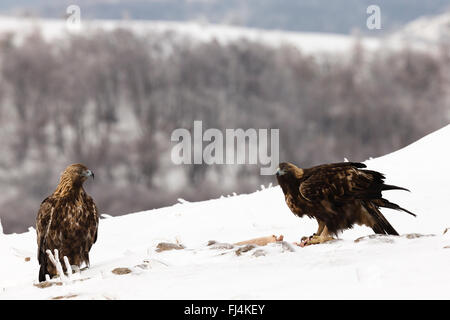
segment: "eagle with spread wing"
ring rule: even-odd
[[[60,181],[56,189],[51,196],[47,197],[41,204],[37,217],[36,224],[38,251],[37,255],[40,266],[39,275],[39,281],[45,281],[45,274],[52,276],[57,275],[56,267],[50,261],[46,251],[51,250],[58,249],[61,265],[65,267],[62,257],[66,256],[71,264],[79,267],[84,263],[89,267],[89,252],[92,245],[96,242],[97,236],[99,218],[97,207],[93,200],[86,192],[83,187],[83,183],[90,177],[94,178],[94,173],[85,166],[81,164],[72,164],[65,169],[60,178]]]
[[[399,235],[379,210],[380,207],[401,210],[415,216],[413,213],[383,198],[382,191],[398,189],[408,191],[407,189],[398,186],[388,185],[384,183],[385,176],[377,171],[361,169],[366,167],[364,163],[350,162],[341,163],[325,164],[306,169],[299,168],[291,163],[280,163],[276,173],[277,180],[283,191],[287,205],[294,214],[299,217],[306,216],[317,219],[318,225],[318,231],[312,236],[302,239],[301,246],[322,243],[331,240],[340,231],[350,228],[355,224],[368,226],[377,234]]]

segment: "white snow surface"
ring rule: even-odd
[[[311,235],[317,228],[316,220],[296,218],[286,206],[282,192],[278,186],[262,189],[252,194],[224,197],[213,200],[192,203],[179,199],[180,203],[169,207],[115,217],[106,215],[100,221],[99,236],[90,253],[91,267],[73,275],[70,280],[45,288],[36,287],[39,266],[36,257],[36,234],[33,228],[22,234],[0,234],[0,299],[49,299],[53,298],[80,299],[450,299],[450,232],[443,233],[450,224],[450,210],[448,203],[450,192],[448,166],[450,158],[450,125],[443,128],[396,152],[367,162],[368,167],[386,173],[386,182],[409,188],[411,192],[395,190],[384,192],[386,198],[416,213],[417,219],[403,212],[386,209],[382,211],[401,236],[373,236],[372,229],[357,226],[342,233],[337,241],[301,248],[296,246],[294,251],[286,250],[281,243],[273,243],[236,255],[237,245],[232,249],[215,249],[207,245],[209,239],[224,243],[232,243],[257,237],[283,234],[285,242],[292,243],[304,235]],[[178,242],[184,245],[186,249],[156,252],[158,242]],[[129,274],[117,275],[110,272],[117,267],[130,268]],[[263,250],[266,255],[254,256],[256,250]],[[51,279],[54,284],[61,280]],[[364,236],[361,241],[353,241]]]

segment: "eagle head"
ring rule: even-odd
[[[85,166],[86,165],[80,164],[72,164],[67,167],[64,171],[61,176],[61,181],[65,181],[69,182],[70,181],[73,185],[82,184],[90,177],[94,178],[94,173]]]
[[[85,181],[90,177],[94,178],[94,173],[90,170],[83,164],[72,164],[67,167],[61,175],[59,183],[56,190],[55,190],[54,194],[60,196],[65,196],[69,194],[73,194],[73,191],[77,192],[82,186]]]
[[[276,174],[277,178],[284,177],[282,178],[290,177],[301,178],[303,175],[303,169],[299,168],[293,164],[288,162],[282,162],[284,163],[280,163],[277,169]]]

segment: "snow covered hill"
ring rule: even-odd
[[[446,12],[436,16],[424,16],[409,23],[393,34],[389,37],[394,41],[400,41],[404,43],[415,43],[416,45],[420,45],[425,48],[438,42],[443,42],[448,43],[450,40],[450,12]]]
[[[44,37],[49,40],[57,39],[73,33],[84,34],[98,30],[110,31],[117,29],[127,29],[135,34],[142,35],[151,32],[158,34],[169,34],[179,39],[188,39],[205,42],[215,40],[221,43],[227,43],[242,39],[259,42],[276,47],[286,44],[292,45],[298,48],[303,52],[309,54],[317,54],[326,53],[335,54],[344,53],[355,46],[357,40],[364,49],[373,50],[382,48],[395,49],[400,49],[405,47],[428,51],[438,48],[437,44],[449,41],[449,27],[450,13],[445,13],[436,16],[422,17],[413,21],[397,31],[380,37],[345,35],[341,34],[310,32],[293,32],[281,30],[269,30],[198,22],[194,21],[189,22],[140,20],[88,20],[82,19],[79,28],[69,28],[63,19],[24,18],[5,16],[0,16],[0,33],[15,33],[19,41],[36,30],[40,30]]]
[[[443,233],[450,224],[450,210],[448,199],[450,194],[448,165],[450,158],[450,125],[403,149],[383,157],[367,161],[367,166],[387,174],[387,182],[410,188],[411,192],[387,191],[387,198],[417,213],[418,217],[387,209],[383,211],[401,236],[373,236],[373,232],[364,226],[343,232],[339,240],[325,244],[303,248],[291,246],[303,236],[312,234],[316,229],[316,223],[308,218],[300,219],[293,216],[285,204],[280,187],[265,188],[252,194],[226,197],[192,204],[182,200],[174,206],[117,217],[104,217],[100,222],[99,237],[91,252],[91,268],[72,275],[70,279],[53,279],[50,286],[42,288],[37,286],[38,264],[36,258],[36,237],[34,228],[23,234],[0,234],[0,299],[317,299],[349,298],[404,299],[449,299],[450,232]],[[272,234],[283,235],[285,242],[277,242],[247,250],[231,243]],[[164,242],[181,244],[185,249],[158,252],[158,244]],[[215,240],[220,244],[208,245],[208,240]]]
[[[67,28],[65,20],[59,19],[19,18],[0,16],[0,33],[13,32],[23,37],[39,29],[45,38],[50,40],[65,36],[71,33],[84,33],[96,30],[106,30],[125,29],[137,34],[145,34],[149,32],[162,33],[169,33],[180,38],[187,38],[197,41],[208,41],[215,40],[221,43],[227,43],[241,39],[261,42],[275,47],[285,44],[289,44],[295,46],[306,53],[312,53],[329,52],[334,53],[347,51],[355,46],[356,37],[339,34],[306,32],[293,32],[278,30],[273,31],[258,29],[206,23],[192,22],[158,21],[124,20],[82,20],[80,28],[76,29]],[[369,49],[376,49],[380,44],[379,39],[370,37],[363,37],[360,44]]]

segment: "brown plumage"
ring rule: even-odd
[[[54,265],[50,262],[45,250],[50,249],[53,254],[54,249],[58,249],[61,263],[65,269],[63,258],[66,255],[71,265],[81,266],[83,262],[89,267],[89,252],[92,245],[96,242],[99,218],[97,207],[93,200],[85,191],[82,184],[90,177],[94,178],[94,174],[82,164],[74,164],[67,167],[60,177],[60,181],[56,189],[51,196],[47,197],[41,204],[36,223],[38,251],[38,259],[40,266],[39,277],[39,281],[45,281],[45,274],[52,276],[57,274]]]
[[[360,169],[367,167],[363,163],[344,162],[321,165],[306,169],[301,169],[290,163],[281,163],[276,174],[277,180],[283,191],[287,205],[294,214],[300,217],[305,215],[318,221],[319,227],[316,233],[302,244],[316,244],[329,240],[340,231],[350,228],[355,224],[365,225],[373,229],[376,234],[399,235],[396,231],[381,213],[378,207],[384,207],[404,211],[415,216],[413,213],[383,198],[381,191],[397,189],[409,191],[405,188],[384,184],[384,175],[376,171]]]

